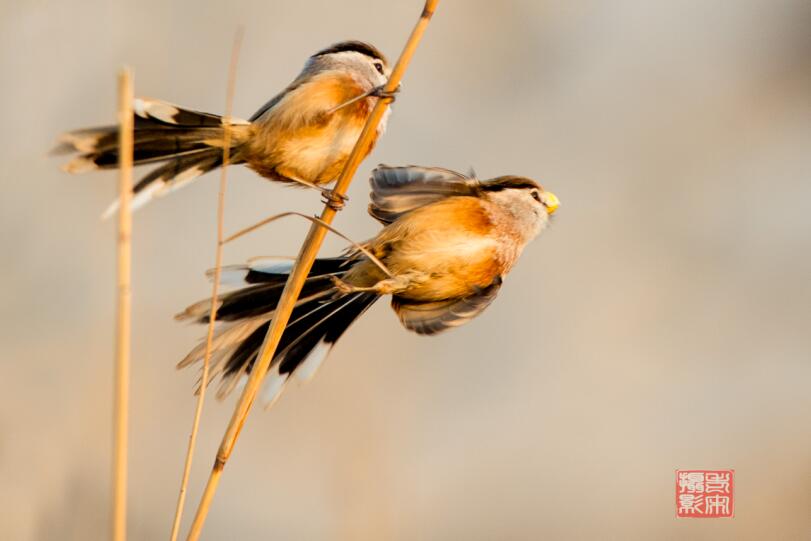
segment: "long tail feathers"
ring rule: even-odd
[[[186,185],[195,178],[221,165],[224,133],[222,116],[185,109],[163,101],[143,98],[135,100],[134,165],[167,162],[142,178],[134,188],[133,209],[138,208],[153,199]],[[118,162],[118,128],[113,126],[77,130],[61,136],[60,143],[52,152],[59,154],[80,153],[63,167],[66,172],[77,173],[99,169],[117,168]],[[251,130],[250,122],[239,119],[231,119],[232,133],[231,148],[237,147],[249,137]],[[103,213],[103,218],[108,218],[118,210],[117,200]],[[242,160],[235,151],[232,155],[232,163],[238,163]]]
[[[354,293],[339,296],[330,277],[343,275],[353,263],[344,258],[318,259],[306,283],[278,347],[263,386],[263,401],[268,408],[278,397],[292,373],[304,381],[311,378],[336,342],[352,323],[371,306],[378,297],[371,293]],[[227,267],[224,277],[226,281],[231,281],[234,274],[241,273],[245,282],[252,285],[221,296],[218,300],[218,320],[223,323],[214,336],[210,364],[210,381],[218,375],[222,379],[216,396],[221,399],[228,395],[251,371],[271,322],[289,272],[289,261],[268,266],[260,263],[243,267]],[[194,320],[200,323],[207,323],[210,312],[210,299],[192,305],[175,318],[182,320]],[[206,343],[200,343],[178,365],[178,369],[202,360]]]
[[[209,148],[178,157],[155,169],[140,180],[133,189],[132,209],[136,210],[152,200],[179,189],[203,174],[219,167],[222,163],[222,150]],[[117,213],[119,200],[114,200],[101,216],[104,220]]]

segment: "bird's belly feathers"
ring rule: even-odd
[[[305,133],[294,134],[280,143],[277,171],[287,177],[297,178],[318,184],[324,184],[337,179],[362,130],[363,124],[349,119],[345,122],[331,122],[326,126],[317,130],[309,130]]]
[[[509,244],[504,237],[495,234],[489,214],[477,198],[463,196],[444,199],[409,212],[385,228],[366,246],[386,267],[392,275],[387,277],[368,259],[355,266],[344,278],[351,286],[370,287],[379,282],[387,282],[395,286],[393,291],[400,298],[423,302],[443,300],[467,296],[491,285],[499,278],[508,272],[513,260]]]
[[[462,230],[454,231],[429,231],[410,237],[407,243],[400,244],[385,260],[386,265],[395,275],[409,273],[418,277],[408,289],[398,294],[405,298],[422,301],[432,301],[467,295],[479,288],[488,287],[503,269],[498,257],[499,247],[497,240],[492,237]]]
[[[356,106],[348,106],[333,114],[323,116],[317,121],[299,124],[270,120],[258,128],[257,133],[244,153],[244,158],[250,167],[262,175],[275,180],[301,180],[317,184],[325,184],[337,179],[344,167],[349,155],[358,139],[369,114],[370,106],[364,103]]]

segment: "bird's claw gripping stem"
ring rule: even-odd
[[[339,293],[343,295],[349,294],[355,292],[357,288],[349,284],[336,276],[331,276],[330,278],[332,281],[334,286]]]
[[[345,206],[349,199],[346,195],[337,193],[331,189],[322,189],[323,202],[331,208],[337,212],[341,211]]]
[[[400,84],[394,91],[389,91],[385,90],[385,85],[381,85],[374,88],[370,94],[372,96],[387,100],[390,102],[395,102],[396,96],[400,91]]]

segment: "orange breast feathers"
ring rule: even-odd
[[[506,271],[505,265],[500,256],[502,251],[501,240],[492,231],[490,219],[480,200],[472,197],[452,197],[413,211],[386,228],[371,243],[372,250],[381,255],[384,263],[394,275],[417,272],[427,278],[399,295],[413,300],[428,301],[444,299],[467,295],[479,288],[485,288]]]
[[[362,87],[351,75],[334,71],[325,71],[314,76],[306,82],[292,85],[283,98],[262,117],[255,122],[256,133],[247,150],[245,158],[249,166],[261,174],[277,180],[298,179],[320,184],[327,183],[336,179],[355,143],[371,110],[371,98],[364,99],[333,112],[330,110],[370,90]]]

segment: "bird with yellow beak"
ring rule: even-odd
[[[264,398],[267,406],[277,399],[291,373],[308,380],[346,329],[381,296],[392,295],[391,305],[404,327],[419,334],[432,335],[468,322],[482,312],[495,299],[505,277],[517,261],[527,243],[545,229],[559,205],[557,197],[530,178],[508,175],[484,181],[442,168],[380,166],[372,172],[370,214],[385,226],[376,236],[343,256],[316,260],[288,324],[264,382]],[[221,325],[214,340],[211,361],[211,378],[219,374],[222,381],[218,396],[223,397],[252,370],[293,263],[289,261],[256,260],[248,266],[229,267],[224,275],[229,282],[238,277],[247,287],[219,296],[217,318]],[[210,314],[210,299],[189,307],[176,318],[207,324]],[[188,366],[204,357],[205,343],[192,350],[178,367]]]

